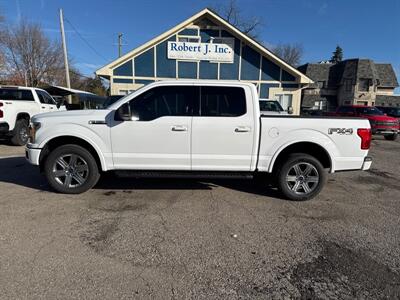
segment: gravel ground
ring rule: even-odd
[[[400,298],[400,167],[400,141],[392,142],[377,138],[373,141],[371,153],[374,160],[372,169],[367,172],[353,172],[330,175],[327,186],[317,198],[306,202],[283,201],[273,189],[262,189],[246,181],[142,180],[117,178],[109,175],[104,177],[96,188],[82,195],[62,195],[51,192],[38,170],[25,162],[22,148],[0,145],[0,198],[0,298],[27,299],[43,298],[52,299],[178,298],[220,299],[257,298],[349,299],[358,298]]]

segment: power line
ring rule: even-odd
[[[78,31],[68,19],[64,17],[64,19],[72,28],[81,39],[85,42],[87,46],[93,50],[97,55],[103,59],[103,60],[108,61],[108,59],[107,59],[101,54],[85,39]]]

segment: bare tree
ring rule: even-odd
[[[25,82],[30,86],[37,86],[44,83],[52,84],[56,83],[60,84],[60,80],[62,80],[63,64],[63,56],[61,46],[59,42],[51,41],[43,32],[40,25],[26,22],[22,22],[15,27],[5,30],[2,39],[1,48],[4,54],[6,74],[9,78],[13,78],[17,81],[21,81]]]
[[[275,54],[284,60],[288,63],[294,66],[298,66],[300,63],[302,59],[304,51],[302,44],[297,43],[295,44],[280,44],[276,46],[271,49]]]
[[[245,17],[241,12],[241,10],[237,4],[236,0],[229,0],[228,4],[222,6],[214,7],[214,10],[224,18],[231,24],[238,28],[244,33],[256,40],[259,36],[259,30],[262,25],[262,19],[259,17]]]

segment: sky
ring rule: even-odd
[[[302,63],[328,60],[337,44],[343,48],[345,58],[369,58],[379,62],[392,63],[400,82],[400,0],[236,0],[242,14],[248,17],[259,17],[262,21],[262,26],[259,31],[261,40],[267,45],[271,46],[283,43],[301,43],[305,49]],[[69,55],[78,69],[86,75],[92,75],[95,70],[117,58],[118,54],[117,39],[119,33],[123,33],[123,54],[133,49],[176,25],[206,7],[214,7],[223,6],[227,1],[221,0],[64,0],[0,0],[0,12],[9,24],[16,24],[22,20],[27,20],[40,23],[47,35],[53,39],[60,39],[58,9],[62,8],[64,12],[66,36]]]

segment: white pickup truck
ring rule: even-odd
[[[25,145],[28,141],[28,129],[30,118],[36,114],[49,112],[58,110],[56,103],[52,97],[44,90],[37,88],[24,87],[6,86],[0,86],[0,136],[11,138],[11,142],[15,145]]]
[[[40,166],[52,188],[61,193],[82,193],[93,187],[99,179],[100,172],[117,171],[125,175],[136,177],[170,176],[177,177],[236,177],[251,178],[257,175],[272,173],[278,187],[287,198],[295,200],[305,200],[314,197],[321,191],[326,179],[326,173],[347,170],[365,170],[370,168],[371,158],[367,156],[371,138],[369,120],[357,119],[307,118],[288,116],[261,116],[257,90],[253,84],[236,82],[194,80],[190,81],[163,81],[152,83],[121,99],[107,108],[100,110],[71,111],[42,114],[32,118],[30,143],[26,147],[26,157],[32,164]]]

